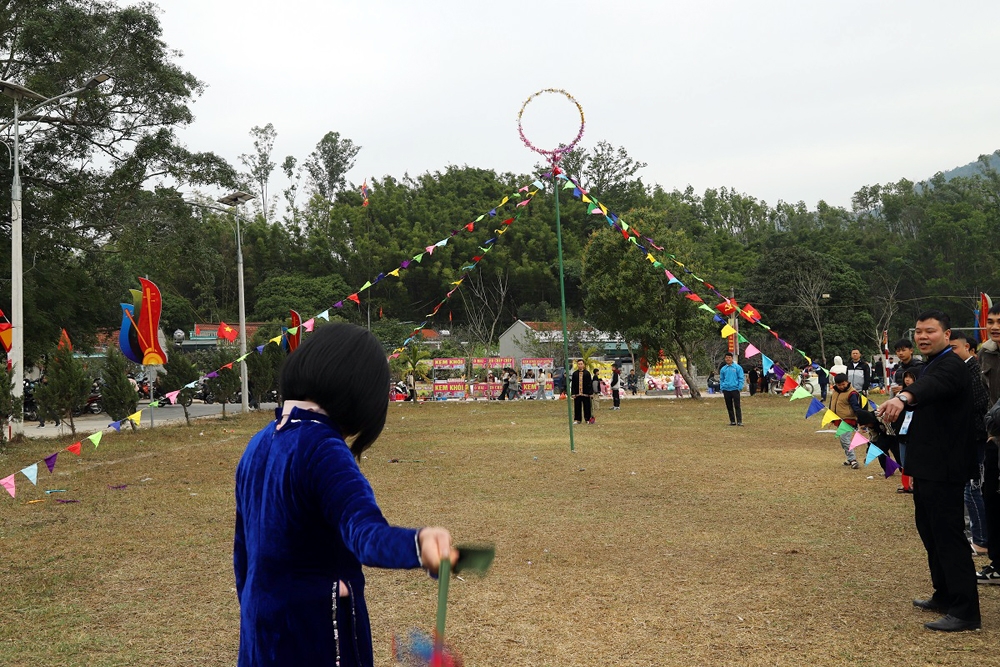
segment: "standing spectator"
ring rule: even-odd
[[[405,383],[407,391],[407,397],[404,401],[410,401],[416,404],[417,398],[415,387],[415,375],[413,371],[410,371],[406,377]]]
[[[617,364],[612,367],[612,375],[610,383],[610,387],[613,400],[613,410],[620,410],[620,389],[621,383],[620,372],[620,368]]]
[[[638,383],[638,379],[635,372],[634,367],[630,369],[630,371],[626,379],[626,384],[627,388],[634,397],[637,393]]]
[[[913,357],[913,343],[907,339],[900,339],[894,343],[893,349],[899,361],[894,368],[890,386],[888,388],[891,397],[903,390],[906,385],[908,373],[915,381],[923,364]],[[888,438],[888,445],[892,453],[903,466],[901,473],[901,486],[897,489],[897,493],[912,493],[912,479],[905,471],[905,458],[902,445],[902,437],[898,436]]]
[[[674,392],[675,398],[683,398],[684,379],[678,368],[674,373],[672,379],[672,385]]]
[[[846,373],[850,382],[854,389],[863,394],[866,394],[871,384],[871,369],[867,362],[862,360],[860,351],[857,349],[851,350],[851,358],[846,365]]]
[[[333,324],[318,329],[284,362],[280,383],[283,402],[276,419],[252,437],[241,458],[235,474],[235,515],[233,562],[240,621],[238,665],[373,665],[373,651],[362,566],[401,569],[424,568],[434,575],[443,559],[455,563],[458,555],[445,528],[434,527],[416,529],[391,526],[383,516],[370,486],[357,464],[384,428],[388,404],[386,390],[390,375],[382,344],[370,333],[355,325]]]
[[[976,453],[978,468],[977,475],[966,483],[964,495],[966,510],[970,520],[972,540],[972,549],[975,555],[986,555],[988,551],[986,545],[989,538],[985,521],[985,509],[981,490],[983,479],[983,466],[987,436],[984,423],[984,417],[989,407],[989,392],[982,378],[982,373],[978,362],[972,351],[970,343],[963,332],[954,331],[949,343],[953,351],[965,364],[972,378],[972,409],[970,431]]]
[[[998,442],[996,437],[991,437],[985,449],[984,466],[984,482],[982,488],[986,517],[987,533],[998,537],[988,542],[990,563],[976,575],[980,584],[1000,584],[1000,462],[998,462]],[[979,360],[984,378],[988,387],[991,405],[995,406],[1000,399],[1000,304],[996,304],[987,312],[987,324],[986,328],[989,339],[980,348]]]
[[[830,392],[827,407],[843,421],[852,427],[857,425],[857,415],[862,409],[860,402],[860,395],[850,382],[845,372],[834,376],[834,389]],[[853,430],[840,435],[840,442],[844,451],[846,459],[843,465],[858,469],[859,465],[854,452],[850,447],[853,434]]]
[[[847,366],[844,364],[841,356],[838,355],[834,357],[834,361],[833,365],[829,369],[831,377],[834,378],[839,374],[843,373],[846,374],[847,370]]]
[[[758,384],[760,379],[760,375],[756,366],[753,366],[747,375],[749,394],[750,396],[754,396],[758,388]]]
[[[603,380],[599,376],[599,369],[595,368],[595,369],[592,375],[593,389],[593,394],[594,400],[599,400],[602,395],[602,388]],[[595,409],[597,404],[595,402]]]
[[[880,355],[876,360],[872,370],[873,375],[872,380],[880,385],[883,384],[885,377],[885,366],[882,358]]]
[[[520,380],[517,372],[512,369],[509,369],[508,376],[508,395],[509,400],[515,400],[518,398],[520,390]]]
[[[735,363],[733,353],[727,352],[725,356],[725,363],[720,370],[720,387],[724,396],[731,426],[743,426],[740,402],[740,393],[743,389],[745,377],[742,367]]]
[[[590,373],[586,370],[584,361],[582,359],[577,362],[577,370],[571,375],[570,391],[574,401],[574,423],[581,424],[581,419],[585,419],[588,424],[594,424],[591,408],[591,398],[593,391],[593,381]]]
[[[826,370],[817,364],[813,364],[817,377],[817,382],[820,389],[820,395],[821,401],[826,401],[829,382],[829,376]]]
[[[907,437],[906,470],[914,479],[914,506],[916,527],[925,548],[934,592],[929,598],[912,601],[917,608],[944,614],[940,619],[924,624],[927,629],[949,632],[979,630],[981,622],[975,567],[964,531],[964,489],[966,483],[977,471],[975,452],[969,432],[972,400],[972,382],[967,368],[949,346],[950,318],[942,311],[927,311],[917,316],[914,340],[927,362],[916,382],[882,405],[879,410],[885,421],[893,421],[908,406],[913,408],[912,418],[899,429]]]

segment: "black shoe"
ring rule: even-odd
[[[979,631],[981,628],[981,621],[977,620],[973,621],[969,620],[964,620],[950,615],[946,615],[935,621],[925,623],[924,627],[931,630],[947,632]]]
[[[745,426],[740,422],[739,421],[736,425],[740,427],[741,427]]]
[[[912,489],[907,489],[903,487],[899,487],[896,491],[897,494],[911,494],[913,493]]]
[[[737,426],[737,423],[736,422],[732,422],[728,425],[733,426]]]
[[[947,615],[947,608],[943,605],[939,604],[933,597],[928,599],[913,599],[913,606],[924,611],[929,611]]]

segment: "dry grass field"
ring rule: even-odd
[[[744,400],[745,429],[729,428],[722,401],[627,400],[619,413],[602,404],[596,425],[576,428],[576,453],[569,452],[564,402],[391,405],[386,431],[361,463],[389,520],[402,525],[445,524],[460,541],[491,541],[497,544],[497,561],[488,577],[452,581],[447,633],[469,665],[593,666],[708,665],[1000,665],[1000,586],[981,588],[984,631],[944,636],[921,628],[933,616],[913,609],[910,600],[930,593],[925,559],[913,526],[911,498],[894,493],[899,479],[884,480],[876,463],[857,471],[841,466],[842,454],[834,436],[816,433],[817,420],[804,421],[805,403],[760,396]],[[269,416],[251,416],[105,437],[97,451],[85,442],[83,456],[61,453],[54,475],[41,471],[37,489],[18,474],[18,497],[0,499],[0,666],[233,665],[237,649],[238,617],[231,566],[234,469],[247,439]],[[378,665],[390,665],[390,635],[413,627],[433,629],[436,584],[418,571],[367,571]],[[69,443],[35,440],[0,454],[0,473],[6,475]],[[67,490],[47,497],[46,488]]]

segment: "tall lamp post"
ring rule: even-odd
[[[245,357],[247,353],[245,303],[243,258],[241,242],[240,217],[239,207],[242,203],[255,199],[254,195],[239,190],[217,200],[221,204],[232,207],[235,213],[236,223],[237,251],[238,285],[240,332],[240,354]],[[242,410],[245,415],[249,410],[248,375],[246,362],[244,358],[241,362],[241,381]]]
[[[83,87],[48,98],[15,83],[0,80],[0,93],[15,100],[12,120],[0,129],[2,131],[13,124],[14,136],[12,157],[13,167],[11,215],[12,280],[11,285],[11,310],[12,342],[10,360],[13,367],[13,393],[16,400],[23,397],[24,367],[24,344],[22,234],[22,196],[19,169],[19,123],[22,117],[31,114],[42,107],[65,98],[75,96],[95,88],[111,77],[106,74],[98,74]],[[17,419],[12,424],[15,435],[23,435],[23,420]],[[19,109],[20,102],[25,99],[38,103],[22,113]]]

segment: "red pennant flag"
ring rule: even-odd
[[[692,292],[692,293],[685,294],[685,297],[693,301],[698,302],[703,302],[702,298],[696,294]]]
[[[474,222],[471,222],[466,225],[465,224],[465,229],[470,232],[474,231]]]
[[[233,367],[233,363],[231,362],[222,366],[223,369],[232,369]]]
[[[224,322],[220,321],[217,331],[217,337],[222,338],[230,342],[235,341],[238,335],[238,330],[230,325],[229,325]]]
[[[714,307],[714,308],[724,315],[729,316],[738,310],[737,302],[728,299]]]
[[[620,230],[625,240],[628,240],[629,236],[628,232],[623,229]]]
[[[347,297],[347,300],[349,300],[356,303],[356,304],[360,305],[360,300],[357,293],[354,293]]]
[[[509,219],[504,220],[502,224],[504,225],[508,225],[508,226],[515,220],[512,218],[507,218]]]
[[[58,345],[58,349],[63,349],[65,348],[72,352],[73,348],[69,337],[67,332],[63,327]]]
[[[757,323],[761,319],[761,315],[751,304],[747,303],[740,312],[740,316],[752,323]]]
[[[782,394],[794,391],[799,385],[792,377],[790,373],[785,375],[784,383],[782,389]]]
[[[81,454],[81,442],[77,442],[65,448],[66,450],[78,456],[82,455]]]
[[[379,318],[382,319],[383,315],[383,309],[380,305],[379,312]]]

